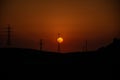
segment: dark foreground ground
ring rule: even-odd
[[[115,44],[111,44],[105,47],[103,47],[95,51],[91,52],[79,52],[69,53],[63,54],[50,52],[40,51],[30,49],[12,48],[0,48],[0,65],[4,67],[1,68],[3,71],[1,77],[3,78],[0,80],[18,80],[27,79],[25,80],[31,79],[35,80],[36,79],[41,79],[42,75],[45,70],[47,70],[47,72],[43,75],[49,75],[53,73],[55,69],[56,70],[55,74],[58,75],[56,72],[61,71],[61,72],[58,78],[62,77],[61,74],[65,74],[66,77],[66,75],[65,70],[68,69],[67,74],[72,74],[68,76],[67,75],[67,79],[73,77],[73,75],[76,73],[77,73],[78,77],[78,78],[79,78],[82,79],[82,78],[87,80],[88,79],[101,80],[105,79],[106,80],[112,80],[112,72],[117,71],[116,66],[113,71],[113,69],[111,64],[119,64],[120,62],[120,43],[113,43]],[[21,69],[21,64],[86,64],[86,63],[89,64],[93,63],[96,66],[90,66],[90,65],[77,69],[79,68],[74,65],[72,65],[72,68],[69,65],[66,69],[64,65],[64,71],[62,68],[53,69],[53,67],[51,70],[50,66],[46,66],[45,69],[40,66],[39,68],[33,67],[28,66],[27,68]],[[18,72],[20,71],[14,71],[16,72],[12,73],[14,69],[15,70],[16,66],[11,66],[16,64],[20,64],[20,68],[16,69],[19,70],[23,73]],[[79,72],[72,72],[71,73],[72,69],[73,69]],[[31,72],[33,68],[33,71],[38,71],[38,73],[37,72]],[[117,72],[113,73],[116,75],[117,74],[118,76]],[[25,72],[26,69],[28,69],[29,70]],[[98,65],[97,67],[96,65],[97,63]],[[40,69],[40,71],[37,70]],[[80,70],[80,71],[77,70],[81,69]],[[3,74],[4,71],[5,74]],[[77,78],[77,77],[75,77],[73,78]],[[39,74],[40,73],[41,71],[41,74]],[[44,76],[43,79],[45,78]],[[106,65],[107,63],[107,67]],[[79,65],[81,66],[83,65]],[[46,78],[48,78],[47,76]],[[104,65],[101,65],[102,64]],[[73,67],[74,66],[76,67]],[[43,72],[42,71],[43,69]],[[50,70],[52,71],[49,71]]]
[[[54,63],[58,64],[61,63],[59,64],[70,63],[75,63],[79,64],[84,63],[108,63],[112,64],[116,63],[120,63],[119,60],[120,55],[119,57],[120,52],[118,51],[104,51],[100,50],[100,51],[89,52],[85,52],[81,53],[82,52],[70,53],[62,54],[58,53],[46,52],[34,50],[28,49],[12,48],[1,48],[0,51],[0,60],[1,60],[0,62],[3,64],[42,64],[40,63],[47,64],[54,64]]]

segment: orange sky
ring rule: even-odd
[[[0,38],[1,38],[0,43],[5,44],[5,36],[1,35],[5,35],[4,31],[7,26],[7,24],[11,24],[11,26],[13,29],[12,37],[13,43],[14,46],[21,47],[39,49],[39,40],[41,37],[44,41],[44,47],[43,45],[44,50],[51,51],[56,51],[57,49],[57,44],[56,39],[59,32],[61,33],[63,38],[64,38],[64,42],[61,44],[63,53],[64,52],[79,51],[81,51],[81,49],[84,45],[85,40],[88,40],[88,50],[94,50],[101,46],[108,44],[111,42],[114,37],[120,37],[120,33],[119,14],[119,0],[1,0],[0,3],[0,29],[1,33]]]

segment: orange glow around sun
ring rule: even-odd
[[[60,43],[64,42],[63,41],[63,39],[64,38],[61,37],[57,38],[57,42]]]

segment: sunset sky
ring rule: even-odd
[[[8,24],[10,24],[12,29],[12,46],[17,47],[26,48],[39,49],[39,43],[40,39],[43,39],[43,50],[50,51],[57,51],[57,41],[58,33],[61,33],[62,38],[63,37],[64,41],[61,45],[62,52],[66,52],[81,51],[81,49],[85,46],[85,42],[87,39],[88,43],[88,50],[95,50],[100,47],[109,44],[112,40],[112,39],[116,37],[120,38],[120,11],[119,13],[120,8],[119,3],[120,5],[119,0],[0,0],[0,47],[4,47],[6,43],[6,28]]]

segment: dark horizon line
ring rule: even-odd
[[[116,38],[114,38],[112,42],[112,43],[109,44],[105,46],[102,46],[98,48],[95,50],[93,50],[89,51],[91,50],[87,51],[83,50],[85,51],[70,51],[66,52],[62,51],[60,52],[54,51],[44,50],[34,49],[30,48],[26,48],[14,47],[10,46],[0,47],[0,49],[16,49],[25,50],[29,50],[41,52],[45,52],[56,53],[65,53],[63,54],[68,53],[79,53],[90,52],[94,52],[99,50],[104,49],[110,46],[111,44],[116,46],[116,45],[120,47],[120,39]],[[114,48],[114,46],[111,47]]]

